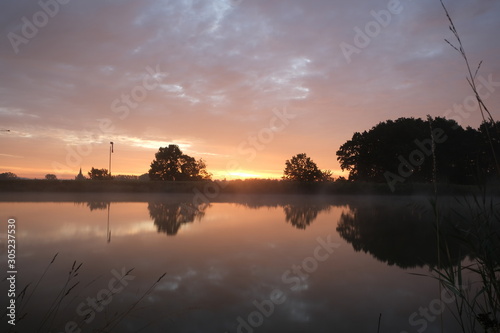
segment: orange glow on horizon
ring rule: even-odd
[[[215,171],[212,178],[220,180],[224,179],[229,180],[234,180],[239,179],[243,180],[248,179],[281,179],[282,174],[274,172],[262,172],[250,170],[240,170],[236,172],[228,172],[224,170],[219,171]]]
[[[212,174],[212,180],[237,180],[260,179],[274,179],[278,180],[282,179],[283,174],[282,171],[278,171],[274,172],[270,171],[244,170],[229,173],[225,170],[212,170],[208,169],[208,172]],[[44,179],[46,174],[54,174],[54,170],[48,170],[32,168],[18,167],[9,167],[7,168],[2,166],[3,172],[14,172],[19,178],[40,179]],[[112,170],[112,175],[127,175],[140,176],[148,172],[146,171],[142,172],[130,171],[130,168],[117,169],[118,170]],[[79,169],[75,171],[68,171],[57,175],[58,179],[65,180],[73,180],[79,171]],[[348,172],[340,170],[332,170],[334,178],[342,176],[346,178],[348,177]],[[89,168],[82,167],[82,174],[86,177],[88,177]]]
[[[62,149],[55,150],[48,156],[43,155],[30,158],[35,152],[18,149],[10,151],[3,155],[4,159],[0,165],[0,173],[7,172],[14,172],[19,178],[38,179],[44,179],[46,174],[55,174],[60,180],[72,180],[77,176],[81,168],[83,176],[87,177],[91,168],[103,169],[109,169],[109,147],[107,143],[92,145],[87,154],[77,154],[74,146],[66,146]],[[285,162],[293,153],[277,145],[277,150],[271,153],[265,152],[256,154],[256,161],[249,163],[245,160],[248,156],[239,154],[231,155],[223,153],[199,153],[207,150],[202,147],[194,149],[185,153],[198,159],[203,158],[207,166],[207,172],[211,174],[213,180],[282,179]],[[117,145],[115,141],[114,151],[111,157],[111,175],[129,175],[140,176],[148,172],[151,162],[155,157],[156,149],[143,149],[134,147],[127,144]],[[335,178],[342,176],[346,177],[348,173],[337,169],[332,163],[332,158],[329,154],[313,153],[314,158],[320,168],[332,170]],[[228,169],[228,161],[235,161],[238,167],[234,169]],[[17,141],[13,140],[11,144],[15,145]],[[9,145],[5,147],[13,147]]]

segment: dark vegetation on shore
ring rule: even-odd
[[[220,194],[305,194],[328,195],[362,195],[366,194],[389,195],[429,195],[433,193],[434,189],[433,185],[428,183],[406,183],[398,185],[396,191],[392,192],[390,188],[384,183],[354,182],[345,181],[327,182],[302,182],[262,179],[219,181],[205,180],[195,181],[99,181],[85,180],[81,181],[69,180],[34,180],[14,179],[0,181],[0,193],[7,193],[11,192],[24,193],[30,192],[53,193],[158,193],[198,194],[209,199],[214,199]],[[480,192],[476,186],[451,184],[438,184],[438,189],[441,194],[462,195],[468,195]],[[493,195],[500,195],[500,185],[490,186],[487,193]]]

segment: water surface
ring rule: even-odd
[[[429,267],[437,264],[436,249],[431,207],[424,198],[338,197],[325,198],[285,196],[277,197],[253,196],[224,198],[212,203],[195,202],[190,196],[161,195],[120,198],[88,194],[77,199],[9,200],[0,203],[4,243],[6,219],[16,218],[17,238],[18,291],[29,284],[22,306],[19,298],[18,315],[26,314],[13,331],[26,332],[102,331],[125,332],[377,332],[379,317],[381,313],[380,332],[439,332],[439,319],[432,313],[425,321],[419,311],[428,307],[439,295],[438,285],[434,280],[409,273],[429,274]],[[76,284],[62,300],[57,297],[65,285],[74,262],[82,264],[76,277],[71,278],[63,293]],[[451,315],[444,311],[445,332],[455,332]],[[1,263],[6,268],[6,247],[2,246]],[[1,327],[10,328],[4,316]],[[120,281],[120,276],[132,269],[129,274]],[[3,280],[2,291],[8,286]],[[456,256],[465,256],[457,251]]]

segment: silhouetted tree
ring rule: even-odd
[[[147,173],[143,174],[141,174],[138,178],[139,181],[149,181],[150,179],[149,174]]]
[[[45,177],[46,180],[51,180],[49,181],[57,180],[57,176],[54,174],[46,174]]]
[[[327,182],[333,182],[334,180],[333,174],[331,170],[323,170],[322,173],[322,179],[320,180]]]
[[[1,173],[0,176],[0,180],[5,180],[18,179],[18,176],[15,174],[11,172],[4,172],[6,173]]]
[[[478,160],[477,164],[482,166],[483,176],[488,177],[494,175],[498,175],[500,172],[496,163],[495,158],[492,153],[492,145],[494,150],[496,153],[496,157],[498,161],[500,158],[500,120],[495,123],[487,122],[483,122],[480,126],[477,132],[477,141],[479,142],[480,148],[477,150]],[[488,130],[491,138],[491,142],[489,141],[488,136],[486,132]]]
[[[427,120],[408,118],[400,118],[394,121],[390,120],[378,124],[368,131],[354,133],[353,137],[341,146],[337,152],[337,159],[340,163],[341,169],[349,171],[349,180],[361,181],[384,182],[389,181],[389,177],[399,177],[418,182],[430,182],[433,178],[433,161],[431,133],[431,128],[434,134],[437,174],[438,182],[469,183],[474,181],[478,174],[478,169],[484,169],[483,163],[478,159],[481,155],[487,160],[487,151],[480,149],[485,141],[481,139],[479,132],[470,128],[464,129],[453,120],[442,118]]]
[[[111,176],[109,174],[108,170],[103,168],[104,169],[96,169],[92,167],[91,171],[88,172],[90,179],[95,180],[107,180],[111,179]]]
[[[140,178],[138,176],[134,175],[116,175],[112,178],[116,181],[136,181]]]
[[[285,166],[284,172],[283,179],[287,180],[307,182],[311,182],[320,181],[324,179],[324,174],[318,168],[316,164],[304,153],[292,157],[291,159],[286,161]]]
[[[155,155],[155,160],[151,163],[151,167],[149,171],[149,176],[151,180],[165,180],[169,181],[182,180],[195,180],[210,179],[210,176],[206,170],[206,165],[203,160],[196,160],[192,157],[184,154],[177,145],[170,145],[167,147],[160,147],[158,152]]]

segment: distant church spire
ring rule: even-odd
[[[79,173],[75,178],[75,180],[83,180],[87,179],[83,176],[81,166],[80,169]]]

